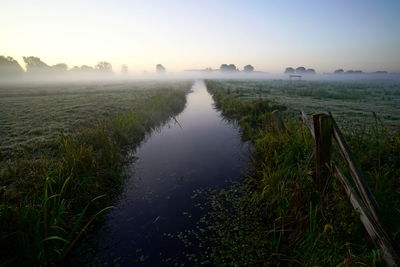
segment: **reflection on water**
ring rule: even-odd
[[[198,80],[193,86],[193,92],[188,95],[186,109],[176,118],[179,124],[173,120],[159,131],[154,133],[147,141],[140,146],[135,155],[138,159],[128,169],[129,178],[122,196],[115,209],[107,215],[105,225],[98,234],[97,238],[100,244],[100,249],[97,254],[99,261],[112,265],[117,264],[124,266],[140,265],[147,266],[164,266],[163,259],[177,256],[185,250],[179,240],[169,237],[164,233],[175,233],[193,227],[195,222],[204,211],[199,210],[192,199],[193,190],[219,186],[226,186],[232,180],[239,179],[242,172],[246,169],[248,158],[246,154],[247,146],[241,142],[238,130],[235,126],[226,122],[217,111],[213,109],[213,101],[206,89],[204,82]]]

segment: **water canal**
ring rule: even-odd
[[[185,109],[176,119],[179,123],[173,120],[156,131],[135,151],[136,160],[127,169],[128,178],[124,190],[115,207],[106,217],[104,225],[96,235],[98,247],[94,261],[100,265],[139,266],[158,266],[169,265],[164,260],[178,257],[185,249],[179,240],[168,235],[189,229],[194,226],[199,217],[206,212],[199,209],[192,197],[194,190],[228,186],[231,181],[240,179],[248,164],[248,145],[241,142],[238,127],[224,120],[222,116],[213,106],[213,99],[207,91],[204,81],[196,81],[187,97],[187,104]]]

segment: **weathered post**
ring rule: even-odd
[[[286,128],[280,112],[279,110],[275,110],[271,113],[273,121],[273,127],[280,133],[287,129]]]
[[[315,180],[317,187],[321,193],[325,185],[327,178],[330,174],[329,166],[331,158],[332,140],[332,118],[329,114],[322,113],[313,115],[314,131],[316,146],[316,176]]]
[[[400,259],[392,245],[390,237],[387,233],[380,220],[375,218],[375,214],[374,213],[359,196],[359,195],[353,188],[349,180],[343,173],[338,166],[334,165],[335,174],[344,187],[345,191],[349,198],[351,203],[355,210],[359,213],[360,219],[375,245],[381,250],[383,259],[386,261],[387,265],[391,267],[395,267],[399,266]]]

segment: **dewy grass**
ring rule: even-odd
[[[30,148],[35,151],[51,150],[59,137],[59,133],[70,134],[78,128],[89,127],[91,123],[107,120],[119,114],[127,113],[138,104],[166,90],[171,90],[189,87],[187,82],[165,81],[161,82],[153,81],[133,82],[109,82],[53,83],[9,84],[0,84],[0,126],[0,162],[12,157],[11,153],[23,152]]]
[[[186,93],[191,84],[187,83],[176,89],[158,90],[156,94],[136,102],[132,110],[117,115],[112,118],[92,123],[87,127],[83,127],[70,134],[62,135],[51,145],[52,149],[38,155],[35,149],[30,149],[23,153],[18,153],[19,157],[13,162],[3,162],[0,177],[1,186],[0,221],[0,244],[2,265],[18,266],[25,265],[54,265],[65,264],[69,254],[88,230],[93,222],[109,209],[112,197],[119,190],[122,180],[122,165],[127,159],[127,152],[135,148],[143,139],[145,135],[183,110],[186,102]]]
[[[358,214],[352,208],[338,180],[328,176],[322,192],[317,191],[314,181],[314,143],[307,128],[303,126],[290,108],[286,109],[282,106],[273,104],[266,99],[251,98],[243,99],[226,82],[206,81],[209,91],[213,96],[217,106],[225,117],[239,121],[243,138],[252,141],[254,147],[251,172],[242,184],[210,194],[210,213],[200,220],[197,229],[181,235],[185,244],[192,247],[197,244],[193,249],[194,253],[189,255],[192,261],[219,266],[261,266],[284,265],[330,266],[380,265],[384,264],[378,251],[374,246],[360,221]],[[380,126],[374,129],[354,128],[345,131],[347,139],[382,210],[383,216],[394,244],[400,244],[400,205],[399,201],[400,197],[400,134]],[[279,108],[284,114],[286,131],[276,131],[270,112]],[[332,158],[345,169],[336,150]]]
[[[329,82],[307,81],[264,80],[263,80],[225,80],[217,85],[224,88],[232,95],[244,100],[264,99],[290,107],[294,109],[302,109],[308,113],[318,112],[322,110],[331,111],[335,114],[335,117],[341,125],[362,126],[366,123],[373,123],[373,116],[371,116],[371,111],[375,111],[391,128],[400,129],[400,112],[398,106],[400,99],[400,84],[388,81],[380,83],[376,82],[363,83],[361,82]]]

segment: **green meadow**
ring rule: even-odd
[[[267,80],[248,80],[238,81],[230,80],[219,83],[222,87],[230,90],[230,93],[241,99],[264,99],[287,106],[296,111],[302,109],[309,114],[316,112],[327,111],[331,111],[334,115],[338,122],[352,126],[356,125],[363,127],[375,121],[372,111],[374,112],[384,121],[386,126],[395,128],[400,131],[400,111],[399,107],[400,99],[400,84],[389,81],[349,82],[309,81]]]
[[[186,101],[186,94],[191,86],[191,82],[176,82],[94,83],[83,84],[75,83],[21,85],[1,85],[0,90],[1,121],[0,202],[0,229],[1,265],[19,266],[24,265],[58,265],[65,261],[81,239],[111,206],[113,198],[118,194],[123,180],[122,165],[131,159],[127,152],[135,149],[146,136],[184,109]]]

